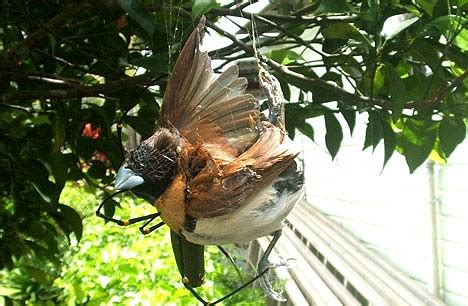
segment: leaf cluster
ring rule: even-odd
[[[366,113],[368,120],[363,149],[376,146],[383,141],[385,150],[384,165],[396,150],[405,156],[410,172],[414,171],[432,154],[442,160],[448,158],[458,144],[466,138],[467,99],[468,35],[466,13],[467,4],[462,1],[439,2],[421,1],[316,1],[307,8],[309,19],[302,15],[289,16],[289,22],[280,21],[278,16],[268,16],[280,39],[275,38],[274,49],[265,54],[269,59],[269,63],[277,72],[285,93],[290,93],[292,88],[300,91],[299,98],[288,97],[294,102],[286,106],[288,130],[293,136],[296,129],[313,139],[314,133],[307,119],[319,116],[324,116],[326,130],[325,143],[333,159],[338,153],[343,136],[344,122],[352,135],[358,113]],[[284,44],[278,49],[279,41]],[[272,44],[267,39],[263,43]],[[261,23],[263,18],[256,18]]]

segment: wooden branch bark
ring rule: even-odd
[[[78,79],[64,77],[48,73],[43,73],[25,72],[20,70],[10,71],[6,70],[4,71],[0,71],[0,80],[19,81],[33,81],[53,84],[69,86],[79,85],[83,82]]]
[[[297,81],[304,81],[321,88],[332,91],[336,94],[337,100],[343,99],[356,105],[378,106],[385,109],[391,109],[391,101],[383,99],[373,99],[369,97],[355,94],[347,91],[342,88],[334,83],[334,82],[323,80],[316,78],[310,78],[289,69],[285,66],[277,63],[273,60],[264,58],[264,61],[271,67],[278,72]]]
[[[256,13],[252,14],[254,17],[258,16],[264,18],[268,20],[280,22],[300,23],[304,23],[318,25],[323,23],[338,22],[349,22],[358,18],[356,15],[348,14],[338,14],[332,15],[332,14],[313,16],[290,15],[270,14]],[[239,9],[228,9],[217,8],[210,10],[210,14],[218,16],[226,16],[228,15],[238,17],[249,18],[252,13],[243,12]]]
[[[137,87],[148,85],[150,83],[155,79],[155,75],[148,74],[138,76],[109,82],[107,83],[89,86],[83,85],[77,85],[64,89],[31,90],[11,92],[0,95],[0,103],[9,103],[12,101],[19,101],[45,99],[67,99],[71,98],[94,97],[111,94],[121,90]]]

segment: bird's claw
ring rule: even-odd
[[[269,278],[269,274],[265,273],[259,280],[261,286],[264,290],[267,295],[276,301],[283,302],[287,300],[283,295],[283,291],[276,291],[273,287],[271,282]],[[274,269],[280,267],[284,267],[289,268],[289,259],[287,260],[282,260],[279,262],[271,263],[267,260],[261,260],[258,266],[259,273],[266,270]]]

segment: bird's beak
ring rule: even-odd
[[[117,173],[115,183],[115,188],[119,190],[128,190],[133,188],[144,183],[144,179],[140,176],[136,174],[130,169],[124,167],[120,167]]]

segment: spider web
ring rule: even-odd
[[[164,15],[164,22],[168,51],[168,73],[171,73],[171,68],[176,59],[176,49],[180,48],[183,44],[184,34],[184,28],[180,19],[181,12],[182,8],[183,0],[163,0],[163,4],[164,10],[168,10]],[[158,2],[160,1],[154,0]]]

